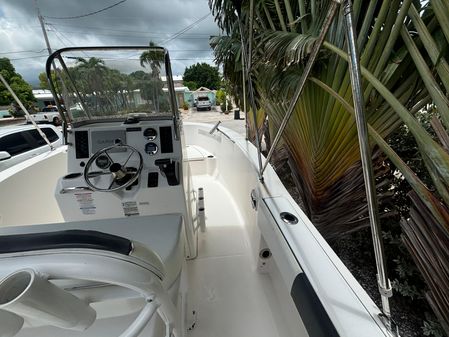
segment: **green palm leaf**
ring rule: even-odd
[[[420,2],[411,0],[354,0],[354,18],[358,35],[357,44],[360,51],[366,109],[373,149],[375,144],[388,156],[416,192],[420,200],[415,209],[431,214],[439,231],[449,237],[449,156],[445,149],[425,131],[413,114],[430,102],[434,103],[445,126],[449,129],[449,67],[447,62],[449,38],[449,3],[445,0],[433,0],[421,7]],[[357,136],[351,105],[352,97],[344,32],[343,15],[339,15],[333,22],[312,72],[313,77],[307,84],[282,137],[282,143],[289,154],[307,211],[313,222],[326,237],[335,238],[366,224],[366,211]],[[267,114],[271,132],[276,131],[281,123],[322,23],[330,0],[254,0],[257,14],[254,27],[255,55],[252,61],[257,102],[262,111]],[[430,191],[384,140],[401,124],[405,124],[416,139],[437,194]],[[225,65],[225,72],[237,88],[241,88],[241,76],[230,72],[242,70],[236,66],[241,62],[238,50],[224,43],[213,45],[217,61]],[[231,19],[236,20],[231,0],[210,0],[211,4],[220,26],[237,44],[240,40],[239,33]],[[421,267],[432,264],[436,271],[445,274],[425,253],[414,253],[426,248],[414,246],[428,228],[414,231],[413,225],[420,226],[421,221],[415,221],[406,231],[410,248]],[[383,173],[382,165],[383,157],[374,151],[373,162],[379,180]],[[438,296],[431,296],[435,308],[449,311]],[[241,16],[244,23],[248,23],[248,5],[244,1]],[[256,121],[251,124],[261,126]]]

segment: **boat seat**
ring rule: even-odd
[[[40,250],[59,249],[91,249],[111,251],[125,255],[129,255],[133,248],[132,242],[125,238],[96,231],[88,230],[63,230],[65,231],[52,232],[32,233],[0,236],[0,254],[4,254],[24,252]]]
[[[133,255],[132,242],[137,242],[149,249],[140,257],[137,251],[135,257],[142,260],[147,259],[151,264],[164,270],[165,274],[163,280],[164,288],[168,289],[176,280],[180,274],[184,257],[184,244],[182,238],[182,217],[178,214],[139,216],[132,217],[72,222],[0,228],[0,278],[4,277],[1,267],[1,258],[7,258],[11,253],[15,253],[53,249],[68,249],[72,248],[83,249],[99,249],[126,255]],[[158,266],[159,257],[162,262],[164,266]],[[158,257],[154,257],[151,252],[156,253]]]
[[[185,154],[184,155],[184,161],[189,163],[190,169],[192,175],[212,175],[216,172],[217,164],[217,159],[215,155],[203,148],[197,145],[187,145]]]

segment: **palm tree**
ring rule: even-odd
[[[415,113],[430,103],[435,105],[442,122],[440,136],[445,142],[449,125],[449,67],[447,61],[449,37],[449,3],[444,0],[431,0],[422,6],[419,1],[405,0],[354,0],[354,12],[362,69],[365,102],[372,148],[379,148],[401,172],[416,193],[416,213],[432,217],[433,227],[423,226],[421,221],[403,222],[406,243],[431,288],[430,303],[442,323],[449,328],[449,302],[443,293],[449,293],[449,279],[446,253],[442,250],[426,251],[431,247],[444,247],[449,252],[449,155],[436,139],[432,138],[414,117]],[[342,12],[333,22],[310,78],[287,126],[282,139],[307,212],[313,222],[325,237],[333,239],[367,224],[367,211],[364,199],[364,190],[353,109]],[[267,114],[271,133],[277,131],[303,70],[305,63],[322,25],[330,0],[250,0],[254,2],[252,77],[256,93],[259,114]],[[225,75],[238,86],[242,84],[238,72],[242,51],[235,45],[240,39],[240,34],[249,35],[249,1],[243,1],[240,18],[244,25],[243,33],[236,29],[235,0],[210,0],[209,3],[218,24],[229,36],[213,38],[212,43],[217,61],[224,64]],[[384,139],[404,123],[414,136],[422,152],[422,156],[437,192],[430,191],[414,173],[388,145]],[[383,159],[373,150],[373,163],[379,177],[382,173]],[[429,271],[429,265],[439,276],[436,282]],[[425,248],[420,244],[424,241],[429,242]]]
[[[101,58],[92,57],[87,60],[80,57],[77,60],[77,66],[72,70],[76,75],[77,82],[81,87],[84,94],[89,94],[93,100],[97,110],[103,111],[105,113],[111,112],[115,113],[117,109],[116,106],[111,98],[107,87],[110,69],[105,66],[105,62]]]
[[[154,49],[159,47],[152,41],[150,41],[149,44],[149,49],[148,51],[144,51],[140,56],[140,63],[142,67],[145,67],[145,64],[149,64],[151,71],[154,76],[160,76],[160,72],[161,66],[165,60],[165,56],[161,49]]]
[[[159,97],[162,92],[162,82],[160,76],[161,67],[165,59],[165,56],[163,51],[159,49],[154,49],[158,47],[153,41],[149,41],[149,50],[143,52],[140,56],[140,63],[143,68],[146,64],[150,66],[151,72],[151,79],[149,84],[151,88],[152,94],[152,101],[156,111],[159,111]]]

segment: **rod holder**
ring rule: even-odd
[[[0,309],[4,310],[29,320],[38,322],[39,324],[48,325],[71,330],[83,331],[89,327],[96,319],[96,312],[89,305],[78,298],[53,284],[35,272],[34,270],[27,269],[14,272],[5,278],[0,283]]]
[[[218,128],[221,123],[221,121],[218,121],[212,128],[209,132],[209,134],[213,134]]]
[[[24,323],[24,318],[12,313],[4,310],[0,310],[0,337],[12,337],[14,336],[19,332],[22,327]]]
[[[206,230],[205,213],[204,200],[204,192],[203,188],[199,188],[198,193],[198,221],[201,232],[203,232],[203,234]]]

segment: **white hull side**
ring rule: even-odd
[[[191,300],[197,312],[196,328],[188,334],[192,336],[246,336],[250,335],[267,336],[307,336],[291,294],[296,278],[299,274],[306,276],[340,336],[356,337],[363,336],[387,336],[386,332],[378,318],[379,310],[316,230],[288,193],[271,167],[266,170],[264,184],[257,180],[257,156],[255,148],[241,136],[229,130],[222,129],[229,137],[220,132],[210,135],[211,124],[184,123],[185,143],[196,146],[215,157],[200,156],[190,162],[194,188],[204,187],[207,231],[199,235],[199,257],[188,262]],[[60,151],[43,160],[37,158],[23,166],[17,174],[7,170],[0,175],[0,188],[2,226],[59,222],[63,221],[54,198],[54,189],[58,178],[66,174],[66,159],[64,151]],[[98,320],[99,330],[89,328],[85,333],[59,332],[68,336],[105,336],[119,335],[125,328],[125,322],[131,319]],[[278,214],[285,209],[299,217],[299,224],[293,226],[276,223]],[[258,255],[261,248],[266,248],[267,244],[274,256],[266,261],[268,265],[262,266]],[[55,335],[54,330],[40,329],[24,330],[23,335],[43,336]],[[257,212],[252,208],[250,195],[254,189],[259,196]]]

